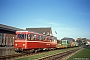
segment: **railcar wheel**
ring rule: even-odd
[[[30,54],[31,53],[34,51],[30,50]]]
[[[27,54],[30,54],[30,51],[27,51]]]
[[[39,50],[35,50],[35,53],[39,52],[37,51]]]

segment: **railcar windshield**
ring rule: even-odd
[[[28,34],[17,34],[17,39],[27,39],[28,38]]]
[[[16,38],[24,39],[24,34],[18,34],[18,37]]]
[[[42,36],[42,39],[45,40],[46,38],[46,36]]]

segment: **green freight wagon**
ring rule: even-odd
[[[70,44],[68,40],[62,40],[62,44],[63,48],[67,48],[70,47]]]

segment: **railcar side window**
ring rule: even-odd
[[[51,36],[50,39],[51,40],[52,40]]]
[[[34,38],[33,34],[30,34],[30,40],[34,40]]]
[[[30,40],[36,40],[36,35],[34,34],[30,34]]]
[[[50,41],[54,40],[52,39],[54,38],[50,37]]]
[[[40,37],[38,34],[38,39],[39,41]]]
[[[39,34],[38,36],[38,40],[41,40],[41,36]]]
[[[54,37],[50,37],[50,40],[53,41],[55,40]]]
[[[46,36],[43,36],[43,40],[45,40]]]
[[[40,39],[41,41],[41,37],[40,35]]]
[[[34,35],[34,40],[36,40],[36,35]]]
[[[43,40],[43,36],[41,36],[41,40]]]

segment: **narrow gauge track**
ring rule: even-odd
[[[35,60],[62,60],[62,58],[71,54],[83,48],[78,48],[76,49],[67,51],[60,53],[48,56],[37,59]]]
[[[30,53],[31,54],[21,53],[21,54],[5,55],[5,56],[0,56],[0,60],[10,60],[11,59],[11,60],[16,58],[19,58],[19,57],[30,56],[30,55],[41,54],[46,52],[50,52],[50,51],[40,51],[36,53]],[[50,58],[54,57],[54,59],[55,59],[59,57],[60,58],[60,56],[62,57],[63,56],[66,55],[66,53],[69,54],[80,49],[80,48],[61,53],[50,56],[48,56],[37,60],[44,60],[44,59],[46,60],[46,59],[48,59],[48,58],[50,59],[53,60],[53,59]],[[60,50],[63,50],[63,49],[60,49]],[[51,51],[54,51],[54,50],[51,50]],[[65,54],[63,55],[63,54]],[[60,56],[59,56],[60,55]],[[62,56],[61,55],[62,55]],[[57,56],[57,57],[56,57]]]

